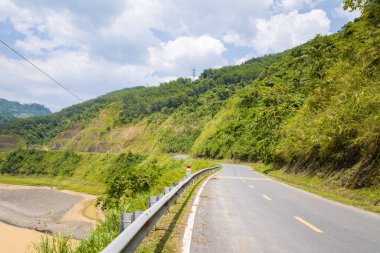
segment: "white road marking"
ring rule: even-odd
[[[254,186],[250,185],[248,186],[252,189],[254,189]]]
[[[270,201],[271,200],[273,200],[264,194],[261,196]]]
[[[211,178],[216,174],[213,174],[204,181],[198,191],[196,196],[188,219],[186,228],[185,230],[183,239],[182,244],[182,252],[185,253],[189,253],[190,251],[192,235],[193,227],[194,227],[195,217],[197,209],[200,199],[200,197],[204,187],[210,178]]]

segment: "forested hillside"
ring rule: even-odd
[[[82,151],[91,151],[102,152],[115,147],[109,143],[114,140],[119,142],[115,151],[119,151],[126,146],[121,141],[131,140],[130,135],[138,135],[139,131],[135,131],[136,126],[145,126],[141,129],[150,131],[143,133],[148,137],[149,132],[158,142],[156,130],[165,122],[182,117],[177,123],[183,125],[184,129],[179,129],[178,135],[183,133],[193,135],[193,125],[197,131],[201,131],[202,121],[211,119],[216,112],[224,105],[226,100],[239,89],[258,77],[265,68],[282,58],[282,54],[254,59],[241,66],[224,67],[218,70],[206,70],[198,81],[180,78],[171,82],[162,84],[157,87],[139,87],[123,89],[77,105],[72,106],[52,115],[30,119],[15,120],[0,125],[0,134],[17,135],[26,140],[29,145],[41,144],[51,144],[52,141],[65,144],[69,142],[69,147]],[[174,142],[165,139],[162,143],[163,147],[156,147],[167,151],[177,149]],[[148,149],[152,149],[157,144],[145,139]],[[191,147],[187,146],[182,151],[187,151]],[[72,136],[77,136],[73,142]],[[185,122],[187,117],[190,122]],[[186,135],[182,139],[188,139]],[[160,132],[163,137],[165,133]],[[146,129],[149,124],[150,128]]]
[[[20,104],[19,102],[9,101],[5,99],[0,98],[0,122],[2,122],[12,120],[18,118],[24,118],[36,116],[40,116],[47,115],[51,114],[51,111],[49,109],[42,105],[34,103],[30,104]]]
[[[130,150],[144,152],[182,152],[209,158],[227,158],[248,161],[263,161],[291,171],[338,177],[341,186],[355,188],[380,185],[380,50],[379,1],[367,1],[362,17],[344,26],[338,33],[328,36],[318,36],[305,44],[279,54],[270,55],[250,60],[241,65],[205,70],[197,80],[180,79],[154,87],[139,87],[117,91],[87,102],[68,108],[49,116],[11,121],[0,125],[0,135],[5,136],[19,136],[29,145],[51,148],[56,145],[62,149],[89,152],[117,152]]]

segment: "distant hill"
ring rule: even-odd
[[[11,120],[17,118],[26,118],[36,116],[43,116],[51,114],[50,110],[44,106],[36,103],[26,104],[21,104],[18,102],[13,101],[9,101],[5,99],[0,98],[0,122],[3,122]]]

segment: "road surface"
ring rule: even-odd
[[[368,212],[352,207],[333,202],[303,191],[272,180],[243,166],[231,165],[224,165],[222,170],[207,182],[203,190],[195,216],[190,249],[191,252],[256,252],[273,252],[306,253],[310,252],[323,253],[342,253],[359,252],[363,253],[380,252],[380,215]]]

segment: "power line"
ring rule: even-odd
[[[14,49],[2,40],[0,38],[0,42],[5,45],[5,46],[23,59],[27,62],[33,66],[42,73],[59,86],[68,92],[77,99],[82,102],[85,101],[71,91],[63,85],[48,74],[40,68],[30,61],[29,60]]]

